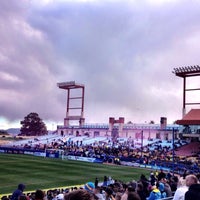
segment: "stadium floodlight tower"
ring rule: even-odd
[[[183,78],[183,109],[182,111],[183,117],[186,113],[186,105],[195,105],[200,104],[200,102],[187,102],[186,104],[186,92],[191,91],[195,91],[200,90],[200,88],[194,88],[186,89],[186,79],[187,77],[191,77],[200,76],[200,68],[197,64],[196,66],[191,66],[175,68],[174,69],[172,72],[173,73],[177,76]]]
[[[69,81],[71,82],[67,82],[57,83],[57,85],[60,89],[64,89],[67,90],[67,103],[66,112],[66,116],[64,119],[64,126],[68,126],[70,125],[70,121],[77,121],[79,122],[79,126],[83,125],[85,121],[84,114],[84,98],[85,88],[83,84],[78,84],[74,82],[76,81]],[[76,110],[76,114],[75,116],[73,110]],[[76,90],[72,95],[72,91]]]

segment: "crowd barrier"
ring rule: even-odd
[[[173,198],[173,196],[171,197],[162,198],[161,200],[172,200]]]

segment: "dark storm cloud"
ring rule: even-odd
[[[56,83],[58,82],[74,80],[79,83],[85,84],[86,90],[86,103],[85,107],[86,121],[101,122],[106,122],[110,116],[119,117],[125,117],[126,121],[142,122],[153,120],[159,123],[159,117],[164,115],[174,121],[181,115],[181,97],[182,81],[172,73],[173,67],[199,64],[198,47],[200,29],[198,25],[200,17],[198,1],[179,1],[154,4],[149,1],[118,1],[114,2],[108,1],[80,2],[51,1],[51,3],[36,6],[35,1],[24,1],[20,3],[16,1],[8,1],[11,3],[1,3],[1,10],[6,11],[0,14],[1,29],[0,34],[1,41],[0,64],[1,99],[0,104],[1,116],[11,120],[21,119],[28,113],[33,111],[37,112],[46,120],[61,121],[65,116],[66,95],[64,91],[57,88]]]

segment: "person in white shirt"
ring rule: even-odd
[[[187,175],[185,179],[182,177],[179,178],[177,190],[176,190],[174,195],[173,200],[185,200],[185,193],[187,192],[190,185],[194,184],[195,180],[196,180],[195,176],[191,174],[192,175]]]
[[[104,200],[105,199],[102,193],[101,194],[101,189],[98,185],[94,190],[94,193],[97,198],[98,196],[98,200]]]

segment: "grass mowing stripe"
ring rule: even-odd
[[[101,182],[103,182],[103,177],[106,175],[118,180],[127,181],[133,180],[138,180],[141,174],[148,176],[150,172],[145,169],[139,169],[131,167],[124,166],[120,166],[104,165],[96,163],[91,163],[79,161],[65,160],[49,158],[37,157],[28,155],[8,154],[0,154],[0,195],[10,193],[15,189],[19,183],[23,183],[27,186],[25,191],[32,191],[38,189],[43,189],[65,187],[69,187],[73,185],[81,185],[89,181],[94,181],[97,176]]]

